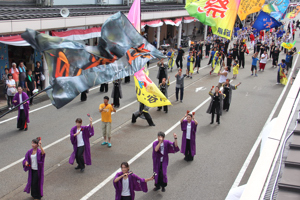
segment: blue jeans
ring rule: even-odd
[[[19,84],[22,88],[25,88],[25,81],[20,81]]]

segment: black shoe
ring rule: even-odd
[[[160,188],[161,187],[156,187],[152,190],[154,191],[158,191]]]
[[[25,129],[23,128],[18,129],[21,131]]]
[[[228,112],[228,109],[226,109],[226,112]]]
[[[168,111],[165,111],[165,113],[168,113]]]
[[[24,131],[27,131],[28,129],[29,128],[25,128]]]
[[[212,124],[213,124],[213,122],[209,123]]]
[[[161,111],[161,108],[158,108],[157,111]]]
[[[76,168],[75,166],[75,170],[80,169],[79,164]]]
[[[220,124],[219,120],[217,123]]]
[[[181,99],[180,102],[181,103],[183,103]]]
[[[84,169],[81,169],[80,172],[84,172]]]
[[[151,126],[155,126],[155,124],[151,124],[153,125],[149,125]]]
[[[162,192],[165,192],[166,191],[164,186],[163,188],[162,186]]]

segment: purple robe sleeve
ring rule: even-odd
[[[15,105],[15,106],[19,104],[19,98],[18,93],[16,93],[13,99],[13,105]],[[17,102],[16,103],[14,102],[16,99]]]
[[[192,132],[193,130],[196,134],[197,129],[197,125],[196,125],[195,121],[192,121],[193,128]]]
[[[74,145],[77,141],[76,136],[73,135],[76,134],[76,133],[75,129],[76,131],[75,127],[73,127],[70,132],[70,139],[72,144]]]
[[[25,166],[26,160],[29,164],[30,163],[30,159],[29,161],[30,155],[29,156],[30,152],[28,151],[25,155],[25,157],[23,161],[23,168],[25,172],[29,170],[31,168],[29,166]]]
[[[115,200],[119,200],[121,199],[122,187],[122,179],[121,179],[117,182],[115,184],[114,180],[123,174],[124,173],[121,172],[117,173],[113,181],[113,184],[115,188],[116,192],[115,190]]]
[[[187,120],[183,120],[183,122],[181,124],[181,129],[182,131],[186,131],[187,127]]]
[[[168,141],[168,152],[166,153],[175,153],[179,151],[179,147],[177,147],[179,146],[175,147],[175,142],[172,143],[171,141]]]
[[[91,125],[84,127],[87,128],[89,132],[89,138],[93,136],[94,136],[94,127],[91,127]]]
[[[145,179],[141,178],[134,174],[130,175],[131,177],[131,181],[133,181],[134,191],[142,191],[146,193],[147,192],[148,192],[147,182],[146,184]]]

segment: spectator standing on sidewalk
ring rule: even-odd
[[[6,84],[6,82],[8,79],[9,69],[7,68],[5,68],[5,72],[2,76],[2,79],[1,79],[4,85],[3,92],[5,96],[6,99],[8,99],[7,94],[7,88],[8,88]]]
[[[26,77],[25,81],[25,85],[27,93],[27,94],[29,97],[33,96],[33,90],[36,89],[36,82],[33,76],[32,75],[32,70],[29,69],[28,71],[28,75]],[[34,98],[30,99],[30,105],[32,105],[33,99]]]
[[[41,79],[41,75],[43,74],[43,69],[41,65],[40,61],[36,61],[35,74],[35,81],[36,79],[37,89],[40,85],[41,91],[43,88],[43,83]]]
[[[23,62],[22,60],[19,64],[19,68],[18,66],[19,72],[19,82],[21,83],[19,83],[22,88],[24,89],[25,87],[26,71],[26,67]]]
[[[16,83],[14,79],[13,80],[13,75],[11,74],[6,75],[8,76],[8,80],[6,80],[7,92],[7,102],[9,110],[11,110],[13,106],[13,99],[15,94],[17,90],[16,89]]]
[[[107,143],[108,147],[109,147],[113,146],[111,144],[111,121],[112,123],[111,114],[112,112],[116,112],[116,111],[113,105],[109,104],[108,105],[109,99],[108,95],[107,97],[106,95],[104,98],[104,103],[99,105],[99,112],[101,113],[102,129],[104,140],[104,142],[100,145],[106,145]]]
[[[18,86],[19,84],[19,69],[18,71],[16,63],[12,63],[12,67],[9,72],[11,75],[12,73],[13,78],[15,81],[15,85]]]

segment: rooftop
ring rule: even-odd
[[[130,8],[130,7],[122,5],[108,5],[104,6],[90,5],[86,6],[79,5],[77,6],[59,6],[43,8],[39,7],[29,6],[8,6],[0,7],[0,20],[28,19],[47,18],[61,17],[60,13],[60,9],[64,8],[68,8],[70,12],[70,17],[79,16],[103,15],[115,14],[116,12],[120,11],[124,13],[128,13]],[[167,11],[178,10],[184,10],[184,4],[173,5],[175,4],[169,4],[163,3],[165,4],[141,4],[141,11],[144,12]]]

